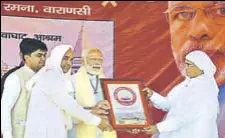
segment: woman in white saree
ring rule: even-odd
[[[54,48],[51,52],[51,57],[46,61],[46,66],[41,69],[27,84],[27,89],[32,90],[28,112],[27,121],[25,132],[25,138],[67,138],[67,134],[66,125],[68,124],[65,115],[65,113],[79,120],[86,122],[87,124],[98,125],[100,124],[101,120],[100,118],[84,110],[68,93],[66,74],[61,64],[64,59],[69,63],[72,56],[65,56],[70,50],[72,53],[72,47],[69,45],[61,45]],[[69,71],[69,64],[64,67]]]
[[[145,132],[151,134],[158,132],[158,137],[161,138],[218,138],[218,134],[217,125],[216,121],[219,110],[218,98],[218,94],[219,90],[215,80],[214,75],[216,71],[216,67],[208,56],[208,55],[201,51],[197,50],[189,53],[185,58],[186,75],[186,79],[182,82],[173,88],[166,97],[164,97],[154,92],[149,89],[145,89],[147,91],[151,101],[156,108],[161,109],[168,112],[164,120],[158,123],[154,126],[151,126],[142,130]]]

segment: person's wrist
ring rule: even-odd
[[[148,93],[147,96],[149,98],[151,98],[153,94],[154,93]]]

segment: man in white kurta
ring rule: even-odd
[[[101,126],[100,122],[105,121],[98,117],[83,109],[68,93],[68,88],[66,82],[66,78],[65,74],[70,70],[71,66],[71,59],[73,55],[72,48],[70,45],[61,45],[56,47],[51,51],[51,55],[47,62],[45,67],[40,71],[27,83],[27,87],[32,89],[32,91],[29,108],[28,110],[27,125],[25,133],[25,138],[67,138],[67,131],[66,129],[67,121],[65,117],[65,113],[77,119],[77,120],[81,120],[87,124],[97,126],[97,125]]]
[[[154,126],[147,128],[144,131],[151,134],[157,131],[155,131],[157,127],[159,134],[159,138],[218,138],[218,133],[216,119],[217,121],[217,115],[219,111],[218,96],[217,98],[219,89],[214,78],[214,75],[216,71],[216,67],[208,56],[204,52],[200,51],[194,51],[190,53],[185,57],[186,74],[187,75],[185,80],[173,88],[169,93],[167,97],[163,97],[155,92],[151,95],[150,99],[155,107],[163,110],[168,112],[164,120],[158,123]]]
[[[1,130],[4,138],[23,138],[26,124],[27,111],[29,103],[30,96],[30,92],[26,90],[25,86],[25,82],[31,78],[38,70],[44,66],[46,58],[47,48],[46,44],[38,40],[29,38],[24,38],[20,44],[20,52],[24,61],[25,61],[25,65],[9,75],[5,81],[3,93],[1,101]]]

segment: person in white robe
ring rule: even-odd
[[[85,110],[68,94],[68,90],[66,78],[66,73],[70,70],[71,66],[71,61],[73,54],[72,50],[72,46],[68,45],[61,45],[56,47],[51,51],[51,55],[49,59],[47,59],[46,66],[39,71],[27,84],[27,89],[31,89],[31,95],[27,119],[26,129],[24,138],[67,138],[67,127],[68,121],[64,114],[66,114],[84,122],[88,124],[98,126],[99,128],[103,128],[107,126],[103,118],[96,116]]]
[[[166,97],[164,97],[153,91],[147,88],[143,89],[150,96],[150,100],[156,108],[161,109],[168,112],[164,120],[143,130],[141,130],[149,134],[153,134],[158,132],[158,137],[161,138],[218,138],[218,132],[217,125],[216,121],[219,110],[218,97],[218,87],[215,80],[214,75],[216,71],[216,67],[206,53],[196,50],[186,55],[185,59],[186,75],[186,79],[182,82],[173,88]]]

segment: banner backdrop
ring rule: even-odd
[[[165,96],[172,88],[185,78],[181,75],[183,72],[183,59],[184,55],[193,50],[198,49],[205,51],[212,59],[215,63],[217,67],[216,79],[220,90],[218,98],[220,103],[220,114],[218,117],[218,125],[220,138],[225,138],[225,71],[225,41],[224,37],[225,31],[225,9],[224,2],[220,1],[196,2],[187,1],[183,2],[153,1],[93,1],[65,1],[61,2],[47,1],[1,1],[1,52],[2,56],[1,69],[1,74],[8,70],[4,67],[9,64],[9,68],[18,64],[20,60],[18,54],[18,45],[21,39],[14,39],[19,36],[34,37],[42,39],[47,43],[49,50],[57,44],[66,43],[70,43],[75,47],[78,45],[93,46],[101,49],[104,53],[104,72],[110,77],[123,79],[143,79],[144,85],[156,91]],[[162,120],[165,113],[155,108],[149,102],[149,107],[152,111],[153,124],[155,124]],[[143,133],[136,134],[132,134],[125,132],[118,132],[118,138],[148,138],[151,136]],[[73,69],[79,68],[79,56],[74,62]],[[83,47],[82,46],[77,49],[78,55]],[[5,38],[8,33],[11,38]],[[85,44],[81,39],[86,38]],[[187,10],[183,8],[190,8]]]
[[[98,48],[103,52],[105,62],[104,63],[104,70],[107,77],[113,77],[113,60],[114,44],[113,40],[114,40],[113,36],[114,32],[113,21],[99,21],[77,20],[69,20],[55,19],[35,18],[25,17],[5,16],[1,16],[2,25],[1,36],[1,42],[2,44],[1,49],[2,49],[1,62],[3,62],[3,67],[1,68],[9,69],[12,67],[19,65],[20,61],[19,54],[19,44],[22,39],[28,37],[38,39],[46,43],[47,47],[48,47],[49,51],[55,46],[62,44],[69,44],[73,45],[75,57],[80,60],[82,50],[93,47]],[[74,68],[80,65],[74,63]]]

